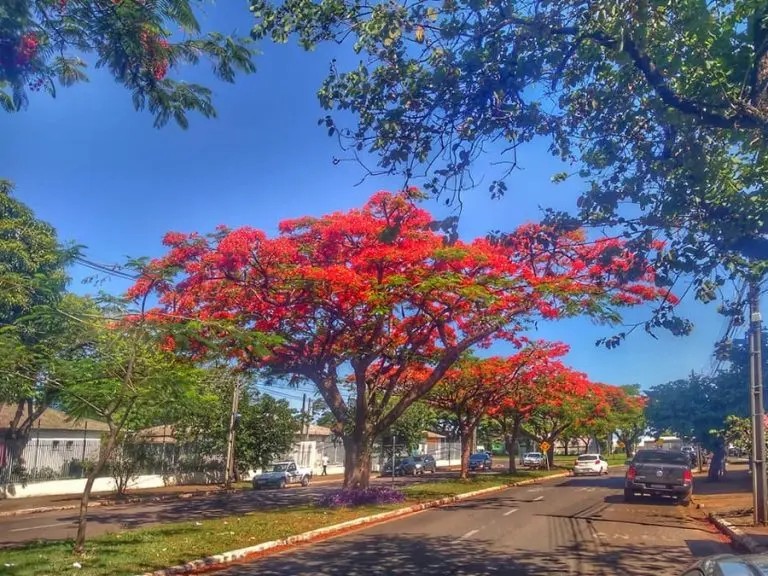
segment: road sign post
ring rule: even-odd
[[[540,448],[542,451],[543,455],[546,465],[547,470],[551,469],[550,468],[548,454],[549,450],[552,446],[546,441],[544,441],[540,443]]]

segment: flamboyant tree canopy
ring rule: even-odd
[[[565,344],[537,341],[529,343],[513,355],[506,357],[495,356],[487,358],[468,357],[463,358],[452,367],[428,396],[428,401],[436,407],[455,413],[461,426],[474,427],[482,417],[496,411],[502,404],[514,401],[531,392],[539,380],[551,371],[553,364],[567,352],[568,348]]]
[[[569,429],[590,429],[607,416],[609,407],[606,398],[606,386],[591,381],[586,374],[561,364],[552,365],[549,373],[536,381],[538,395],[523,424],[523,430],[530,436],[538,441],[546,441],[551,445],[564,432]]]
[[[215,116],[210,88],[174,79],[174,72],[184,64],[196,64],[204,57],[211,61],[214,74],[224,81],[233,82],[237,72],[254,72],[249,40],[202,31],[194,11],[205,3],[199,0],[9,0],[0,5],[0,107],[8,111],[21,110],[28,102],[28,92],[44,90],[55,97],[57,86],[65,87],[86,80],[87,59],[98,67],[107,68],[114,78],[131,92],[134,106],[138,109],[146,108],[155,116],[155,126],[162,126],[171,118],[184,128],[188,125],[187,112],[196,111],[207,117]]]
[[[409,405],[428,393],[465,351],[498,338],[515,339],[536,318],[556,318],[585,313],[603,321],[617,321],[620,308],[648,301],[675,302],[667,288],[655,286],[653,271],[644,256],[627,250],[619,239],[589,243],[580,231],[557,235],[538,225],[525,225],[498,242],[482,239],[449,243],[436,231],[431,215],[415,205],[416,192],[411,190],[396,194],[378,192],[360,209],[281,222],[278,236],[271,238],[255,228],[228,229],[223,227],[211,235],[167,233],[168,254],[151,262],[130,292],[135,298],[156,290],[160,306],[148,314],[168,323],[198,322],[199,332],[186,332],[182,343],[197,354],[205,354],[213,346],[247,369],[267,369],[275,373],[314,381],[342,429],[352,421],[354,433],[364,443],[393,424]],[[230,322],[243,331],[272,335],[276,339],[266,355],[232,333],[211,328],[209,321]],[[347,406],[345,387],[351,373],[354,406]],[[426,367],[421,378],[412,378],[414,364]]]

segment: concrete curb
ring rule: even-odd
[[[713,524],[725,535],[729,537],[738,546],[749,553],[758,553],[763,552],[766,550],[761,546],[751,537],[745,533],[739,528],[714,513],[709,513],[708,517]]]
[[[760,546],[756,541],[742,530],[715,513],[707,512],[706,507],[697,501],[694,493],[693,501],[698,509],[705,513],[710,522],[723,534],[729,537],[736,546],[749,553],[756,553],[765,552],[764,547]]]
[[[342,533],[414,514],[429,509],[443,506],[475,497],[505,490],[514,487],[529,485],[552,479],[567,477],[571,474],[566,472],[483,489],[414,505],[407,507],[360,518],[338,524],[320,528],[282,539],[265,542],[257,545],[230,551],[185,563],[185,564],[145,573],[139,576],[171,576],[200,573],[215,570],[269,553],[273,553],[297,544],[326,539]]]
[[[164,496],[140,497],[142,496],[130,497],[119,500],[101,500],[91,501],[88,506],[90,508],[115,506],[125,504],[152,502],[161,502],[175,500],[191,499],[195,497],[206,496],[226,492],[222,490],[214,491],[202,491],[190,493],[183,493]],[[75,504],[52,506],[47,506],[7,511],[0,511],[0,518],[35,514],[49,512],[79,509],[79,502]]]

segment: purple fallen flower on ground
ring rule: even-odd
[[[405,496],[401,491],[386,487],[369,487],[369,488],[358,490],[339,490],[321,497],[318,502],[318,506],[333,508],[397,503],[405,501]]]

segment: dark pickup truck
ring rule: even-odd
[[[689,505],[693,487],[693,481],[690,458],[686,453],[672,450],[649,449],[638,451],[630,463],[625,478],[624,499],[628,502],[638,495],[648,494],[654,496],[670,496],[676,498],[684,505]]]

